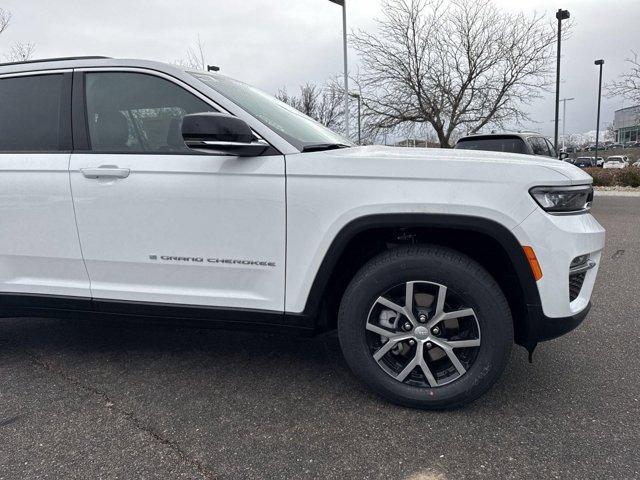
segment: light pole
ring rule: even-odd
[[[345,112],[345,132],[347,139],[350,135],[349,120],[349,95],[348,72],[348,63],[347,40],[347,23],[346,0],[328,0],[331,2],[341,6],[343,11],[343,44],[344,66],[344,90]]]
[[[562,137],[562,147],[563,151],[565,148],[566,128],[566,102],[569,101],[575,100],[576,99],[572,97],[570,98],[564,98],[560,100],[563,102],[563,119],[562,126],[563,124]]]
[[[559,9],[556,13],[556,18],[558,22],[557,56],[556,81],[556,89],[555,112],[554,146],[555,149],[558,150],[558,132],[559,110],[559,101],[560,79],[561,42],[561,34],[562,20],[566,20],[571,16],[568,10]]]
[[[595,160],[597,165],[598,157],[599,135],[600,117],[601,98],[602,76],[602,72],[604,61],[603,59],[599,59],[594,62],[595,65],[599,66],[599,83],[598,96],[597,119],[596,133],[595,156]]]
[[[361,97],[359,93],[351,93],[350,96],[357,99],[358,105],[358,145],[362,145],[361,126],[361,104],[362,102]]]

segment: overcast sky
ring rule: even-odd
[[[342,72],[341,15],[340,7],[326,0],[176,0],[0,0],[0,6],[13,12],[13,20],[9,29],[0,36],[0,57],[15,41],[36,43],[36,57],[100,55],[124,58],[141,58],[172,62],[184,56],[187,49],[195,43],[199,34],[205,43],[208,63],[221,66],[223,72],[273,93],[283,86],[293,90],[306,81],[319,82]],[[558,6],[570,10],[574,23],[573,35],[563,46],[563,56],[561,97],[576,97],[567,107],[567,132],[584,132],[595,129],[597,90],[597,69],[592,62],[598,58],[605,58],[604,81],[613,79],[626,69],[624,60],[631,55],[631,49],[640,50],[640,6],[637,0],[566,0],[561,4],[547,0],[495,0],[500,7],[511,11],[544,12],[552,19]],[[349,29],[375,29],[374,19],[381,14],[379,0],[348,0]],[[530,114],[540,123],[529,126],[549,135],[553,134],[554,99],[551,93],[530,108]],[[623,100],[603,98],[602,127],[613,120],[613,110],[626,106]],[[350,52],[351,71],[356,69],[357,55]]]

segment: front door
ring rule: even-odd
[[[91,284],[92,297],[101,299],[224,307],[235,307],[279,311],[284,307],[285,213],[285,186],[284,157],[279,155],[244,158],[197,153],[185,147],[180,134],[181,119],[185,114],[216,110],[209,101],[185,85],[156,73],[136,71],[85,71],[74,78],[74,88],[81,88],[83,92],[74,92],[74,126],[80,112],[86,119],[86,151],[73,151],[70,164],[71,183],[81,245]]]

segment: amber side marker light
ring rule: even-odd
[[[542,270],[538,261],[535,253],[532,247],[528,246],[524,246],[523,249],[528,261],[535,280],[537,281],[541,279],[543,276]]]

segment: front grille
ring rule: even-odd
[[[569,295],[570,301],[574,301],[579,295],[585,279],[586,272],[579,273],[573,274],[569,276]]]

